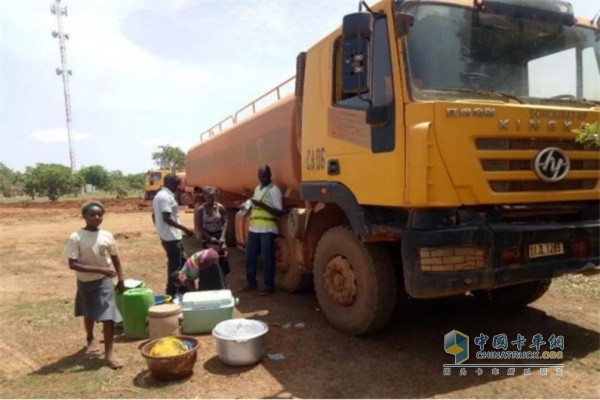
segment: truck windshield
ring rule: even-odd
[[[413,98],[421,100],[443,99],[488,98],[501,101],[537,104],[568,104],[575,107],[589,107],[600,103],[600,34],[597,30],[576,25],[572,26],[481,13],[469,8],[451,5],[405,3],[404,8],[398,3],[396,11],[414,15],[414,23],[408,32],[407,43],[408,70]]]

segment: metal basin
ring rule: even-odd
[[[232,319],[223,321],[216,325],[212,332],[216,340],[218,358],[224,363],[231,366],[244,366],[253,364],[259,362],[265,353],[266,345],[266,334],[269,328],[264,322],[250,319]]]

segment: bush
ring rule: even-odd
[[[600,147],[600,125],[597,121],[593,123],[585,123],[583,129],[577,129],[573,130],[577,135],[576,142],[581,143],[587,148],[592,147]]]
[[[26,171],[21,177],[24,191],[33,199],[36,195],[45,196],[52,201],[58,200],[60,196],[70,193],[76,193],[84,183],[81,176],[72,174],[71,169],[63,165],[57,164],[46,164],[38,163],[35,168],[27,167]]]

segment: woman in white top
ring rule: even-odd
[[[108,366],[113,369],[119,369],[122,365],[113,357],[113,346],[114,324],[122,321],[122,317],[116,306],[115,293],[112,278],[118,277],[117,290],[124,291],[124,283],[122,270],[115,239],[111,233],[105,230],[99,229],[105,210],[101,203],[92,201],[82,205],[82,215],[86,223],[85,227],[71,234],[64,249],[64,254],[68,259],[69,269],[76,271],[77,279],[77,290],[75,302],[75,316],[83,316],[87,339],[86,354],[92,354],[99,351],[94,338],[94,322],[103,322],[105,354],[105,359]]]

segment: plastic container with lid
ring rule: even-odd
[[[230,290],[214,290],[212,291],[207,291],[189,292],[184,294],[181,304],[183,317],[182,330],[184,334],[203,333],[210,332],[220,322],[232,318],[235,304],[237,304],[237,299],[234,299]]]
[[[160,338],[168,336],[176,336],[180,335],[180,326],[182,318],[181,306],[174,304],[162,304],[153,306],[148,309],[148,328],[149,338],[152,339]]]
[[[216,325],[212,332],[216,340],[218,358],[224,363],[233,366],[243,366],[252,364],[260,361],[265,352],[266,346],[266,335],[268,331],[268,326],[264,322],[256,320],[243,319],[232,319],[223,321]]]

